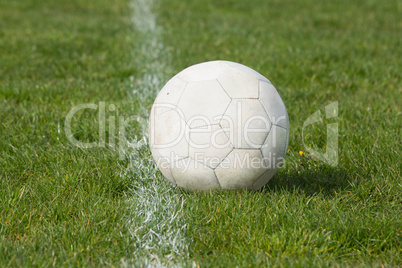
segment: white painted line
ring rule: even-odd
[[[167,183],[156,177],[156,169],[152,159],[145,159],[135,150],[128,150],[124,153],[130,161],[131,168],[123,175],[135,177],[135,185],[133,185],[133,196],[127,199],[132,209],[127,219],[131,234],[136,241],[134,256],[143,266],[151,267],[180,266],[176,261],[188,259],[188,242],[185,236],[186,226],[182,216],[184,200],[182,195],[176,191]],[[139,110],[141,116],[148,116],[149,112],[143,104],[150,103],[154,99],[166,80],[165,74],[167,69],[168,55],[161,41],[161,29],[156,22],[156,17],[152,10],[154,4],[154,0],[133,0],[131,4],[134,11],[133,20],[138,36],[135,36],[136,47],[134,52],[135,62],[142,70],[140,77],[130,77],[130,92],[142,105]],[[137,137],[136,143],[148,147],[146,133],[143,137]],[[142,147],[143,151],[149,149]],[[142,129],[148,129],[144,125]]]

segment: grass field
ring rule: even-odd
[[[152,266],[251,267],[272,265],[281,266],[402,266],[402,196],[401,165],[402,21],[400,17],[402,6],[398,1],[302,1],[178,0],[48,1],[32,0],[0,1],[0,266]],[[191,193],[170,187],[153,164],[146,141],[145,123],[133,121],[126,125],[125,140],[118,133],[119,120],[136,114],[146,119],[157,92],[169,78],[184,68],[195,63],[217,59],[236,61],[252,67],[270,79],[278,90],[287,107],[291,127],[286,164],[261,191]],[[310,115],[337,100],[340,112],[337,117],[309,127],[305,132],[305,143],[325,150],[326,123],[339,123],[339,163],[335,168],[309,157],[301,136],[303,123]],[[96,109],[80,110],[72,120],[73,138],[83,142],[100,142],[100,146],[85,149],[72,145],[65,133],[65,120],[71,108],[84,103],[96,104]],[[101,129],[98,112],[105,102],[105,132]]]

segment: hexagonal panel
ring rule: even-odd
[[[232,143],[237,148],[260,148],[264,141],[270,129],[271,125],[269,118],[259,100],[249,99],[238,99],[232,101],[221,120],[220,124]]]
[[[261,149],[264,159],[267,168],[276,169],[280,168],[283,163],[286,153],[288,143],[288,139],[289,135],[288,131],[283,128],[278,126],[272,125],[271,131],[269,133]]]
[[[219,188],[219,184],[216,178],[214,171],[210,168],[190,158],[185,158],[174,163],[171,169],[174,179],[179,187],[190,190],[208,190],[215,189]]]
[[[217,79],[224,89],[228,95],[232,98],[258,98],[259,94],[259,82],[258,78],[254,75],[250,74],[238,69],[230,68],[230,70],[226,72]]]
[[[190,82],[196,82],[200,81],[213,80],[215,79],[222,74],[228,69],[228,66],[220,61],[209,61],[211,62],[206,62],[194,65],[187,68],[182,71],[178,74],[179,77],[185,81]]]
[[[272,124],[282,127],[289,130],[289,121],[287,112],[284,104],[279,94],[275,88],[271,83],[260,81],[260,96],[259,98],[261,103],[270,117]]]
[[[188,83],[182,80],[176,75],[166,83],[166,85],[162,88],[157,97],[155,101],[155,103],[169,104],[176,105],[177,105],[178,102],[184,90]]]
[[[265,166],[264,168],[263,158],[260,150],[254,149],[247,150],[241,149],[234,149],[223,161],[215,170],[215,173],[220,184],[222,189],[237,189],[250,188],[257,180],[266,170]]]
[[[152,151],[156,150],[160,156],[166,157],[170,159],[175,158],[182,158],[188,156],[188,140],[189,128],[181,117],[180,113],[175,110],[171,110],[157,116],[155,115],[151,118],[149,128],[149,140],[150,146]]]
[[[218,125],[212,125],[203,127],[190,129],[190,133],[189,152],[189,156],[199,162],[203,163],[207,166],[212,168],[216,168],[229,153],[233,148],[233,146],[230,142],[228,138],[222,128]]]
[[[268,169],[264,174],[260,176],[257,180],[250,188],[252,190],[256,191],[260,189],[269,182],[269,181],[276,173],[278,169]]]
[[[211,81],[206,81],[194,83],[189,83],[178,103],[178,107],[183,113],[187,123],[191,128],[206,125],[208,125],[219,122],[219,119],[223,114],[230,102],[230,98],[224,91],[220,85],[216,80]]]

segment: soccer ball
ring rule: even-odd
[[[179,187],[190,190],[231,189],[247,189],[258,190],[266,184],[283,164],[288,144],[289,130],[289,121],[285,106],[278,92],[268,79],[252,69],[237,63],[225,61],[212,61],[194,65],[183,70],[167,82],[158,95],[152,107],[149,123],[149,141],[152,155],[159,169],[166,179]]]

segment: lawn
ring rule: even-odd
[[[48,1],[32,0],[0,1],[0,266],[175,266],[227,267],[286,266],[402,266],[402,212],[401,151],[402,35],[401,5],[396,1],[302,1],[178,0]],[[286,164],[263,189],[257,192],[187,192],[170,186],[153,164],[146,140],[146,119],[156,94],[169,78],[189,65],[215,59],[235,61],[249,66],[267,77],[276,87],[286,105],[290,121],[290,135]],[[339,125],[338,165],[332,167],[310,155],[306,145],[325,152],[326,124]],[[336,101],[340,110],[336,118],[325,118],[303,130],[303,123],[311,114]],[[65,120],[71,110],[78,105],[91,103],[95,108],[78,110],[71,122],[71,136],[66,135]],[[87,143],[97,142],[92,148],[80,148],[71,143],[72,139]],[[100,117],[104,106],[105,120]],[[135,115],[141,120],[128,120]]]

